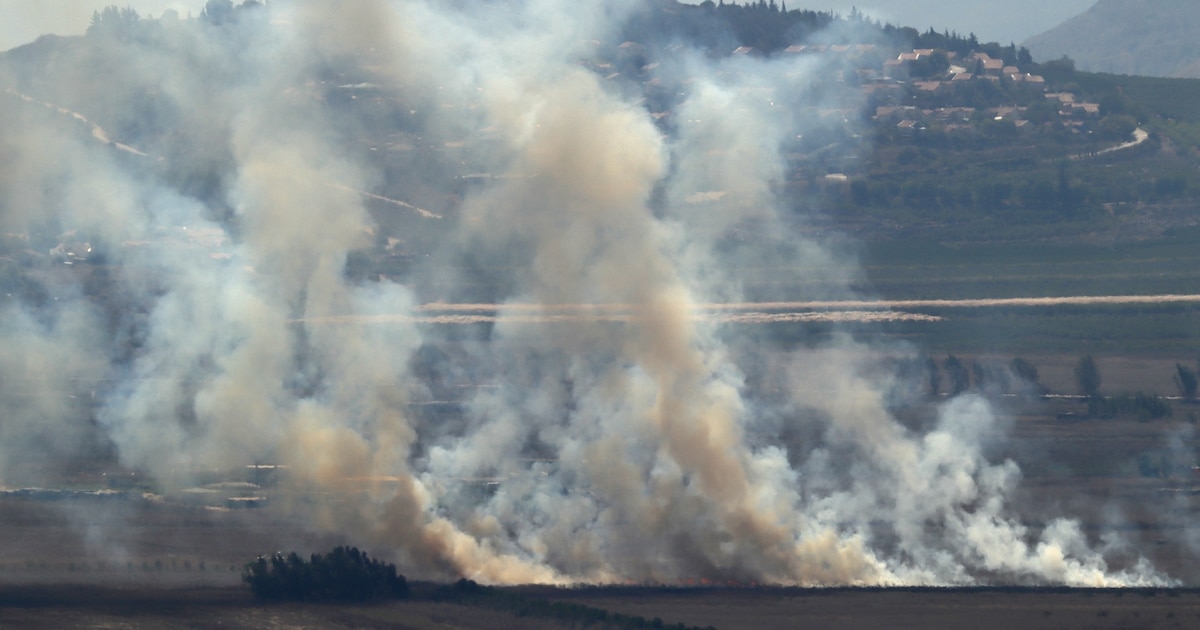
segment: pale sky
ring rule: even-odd
[[[1097,0],[785,0],[788,9],[804,9],[836,12],[845,16],[855,7],[870,16],[897,25],[914,27],[924,31],[931,27],[940,32],[945,30],[956,31],[965,36],[973,31],[981,41],[995,41],[1005,44],[1012,42],[1019,44],[1026,39],[1043,32],[1083,12],[1095,4]],[[693,4],[698,4],[703,0],[681,0]],[[747,0],[737,0],[737,4],[745,4]]]
[[[832,10],[845,15],[854,7],[881,20],[924,30],[931,26],[940,31],[949,29],[964,34],[974,32],[981,40],[1018,43],[1055,26],[1092,6],[1096,0],[793,0],[787,3],[790,9]],[[0,51],[32,41],[42,34],[76,35],[85,32],[93,12],[109,5],[134,8],[140,15],[158,18],[168,8],[176,9],[181,16],[198,15],[206,0],[0,0]],[[702,0],[683,0],[695,4]]]

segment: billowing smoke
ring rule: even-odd
[[[199,472],[267,462],[285,467],[279,504],[313,527],[391,552],[411,574],[502,582],[673,582],[688,579],[810,585],[972,584],[987,580],[1080,585],[1153,584],[1168,581],[1143,562],[1115,569],[1072,519],[1026,527],[1011,508],[1021,471],[984,455],[1005,429],[984,400],[966,395],[942,405],[931,428],[916,431],[894,419],[890,400],[900,378],[877,359],[911,349],[870,347],[842,334],[784,353],[740,321],[701,315],[758,299],[849,299],[859,275],[852,261],[792,229],[782,200],[784,141],[853,123],[819,115],[856,108],[819,85],[839,69],[818,59],[712,58],[668,38],[621,47],[625,26],[645,17],[643,2],[484,2],[364,1],[235,6],[194,20],[110,24],[56,49],[54,62],[31,68],[10,55],[0,137],[0,223],[12,248],[35,262],[9,261],[0,331],[0,474],[9,487],[50,474],[30,461],[64,462],[106,448],[120,465],[147,475],[167,497],[195,483]],[[420,253],[395,274],[356,274],[355,255],[404,249]],[[777,287],[754,295],[739,279],[745,268],[780,277]],[[459,396],[454,413],[424,413],[449,393]],[[463,327],[429,314],[486,313]],[[634,47],[643,58],[615,71]]]

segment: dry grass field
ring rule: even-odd
[[[780,630],[794,628],[820,628],[828,630],[890,628],[898,629],[961,628],[980,630],[1007,628],[1038,629],[1193,628],[1200,624],[1200,593],[1193,591],[1078,591],[917,589],[913,590],[838,589],[824,590],[766,589],[731,591],[642,592],[631,590],[610,594],[600,591],[568,592],[563,598],[616,612],[661,618],[665,621],[732,630]]]
[[[465,606],[427,602],[407,602],[370,605],[263,604],[254,600],[246,589],[234,588],[193,588],[64,586],[0,587],[0,628],[11,628],[57,630],[62,628],[247,629],[313,629],[480,630],[503,628],[555,629],[563,626]]]
[[[729,630],[768,630],[803,627],[829,629],[915,628],[1038,629],[1195,628],[1200,622],[1200,591],[1149,590],[1117,591],[910,589],[901,590],[807,589],[616,589],[582,590],[517,588],[525,596],[568,601],[623,614],[661,620],[666,627],[676,623]],[[580,627],[468,606],[421,601],[363,605],[260,604],[246,590],[231,588],[122,588],[62,585],[0,588],[0,627],[42,629],[75,628],[228,628],[472,630],[521,628],[533,630]]]
[[[525,597],[565,600],[618,613],[701,627],[748,628],[1187,628],[1200,626],[1200,566],[1195,561],[1200,540],[1200,478],[1190,471],[1196,462],[1194,426],[1184,419],[1193,406],[1173,400],[1173,417],[1148,421],[1126,416],[1105,420],[1084,418],[1085,402],[1072,398],[1032,400],[1009,398],[998,401],[1008,437],[990,448],[989,459],[1013,458],[1022,468],[1022,481],[1015,503],[1023,521],[1034,528],[1061,514],[1075,516],[1093,542],[1118,536],[1129,544],[1127,553],[1113,555],[1115,568],[1143,554],[1189,588],[1173,590],[951,589],[553,589],[518,586],[510,590]],[[355,542],[305,530],[276,503],[256,509],[232,509],[173,501],[78,496],[58,499],[9,493],[0,498],[0,628],[399,628],[444,629],[572,627],[483,608],[417,600],[368,606],[261,604],[240,585],[241,565],[260,554],[283,550],[312,553]],[[1117,383],[1161,382],[1169,361],[1148,359],[1100,360],[1101,369]],[[1074,357],[1039,361],[1044,384],[1054,390],[1069,389]],[[90,473],[71,473],[63,487],[84,487],[99,482]],[[386,549],[370,551],[386,558]]]

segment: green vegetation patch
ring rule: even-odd
[[[307,561],[292,553],[285,556],[281,554],[258,558],[244,567],[243,581],[249,586],[256,597],[267,600],[319,602],[366,602],[404,598],[409,594],[406,577],[397,573],[395,566],[372,559],[356,548],[338,547],[326,554],[315,554]]]

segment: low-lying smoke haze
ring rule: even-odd
[[[777,197],[784,140],[855,122],[825,115],[857,107],[819,87],[839,69],[822,58],[711,57],[668,38],[623,46],[626,26],[645,16],[640,2],[528,0],[499,3],[364,0],[357,2],[274,2],[212,20],[140,25],[145,32],[98,29],[39,66],[0,65],[0,233],[54,264],[14,273],[0,307],[0,478],[6,486],[46,484],[54,463],[104,456],[151,479],[166,497],[197,483],[199,471],[234,470],[264,462],[286,466],[280,503],[306,526],[391,553],[409,575],[500,583],[672,583],[688,579],[805,585],[977,584],[983,582],[1108,586],[1170,583],[1114,535],[1095,542],[1069,514],[1026,525],[1016,514],[1019,467],[988,456],[1007,426],[983,398],[965,395],[941,404],[928,428],[911,428],[892,412],[916,387],[878,357],[916,358],[915,348],[872,346],[840,333],[783,352],[747,320],[696,316],[715,305],[751,302],[736,272],[746,264],[772,264],[815,282],[786,301],[871,300],[849,288],[862,277],[851,258],[815,239],[790,232]],[[424,252],[404,273],[380,277],[351,273],[357,251],[397,247]],[[468,331],[431,320],[428,304],[494,304]],[[417,413],[452,389],[468,392],[452,415]],[[78,263],[82,244],[104,255],[104,265]],[[628,78],[653,65],[653,81]]]

